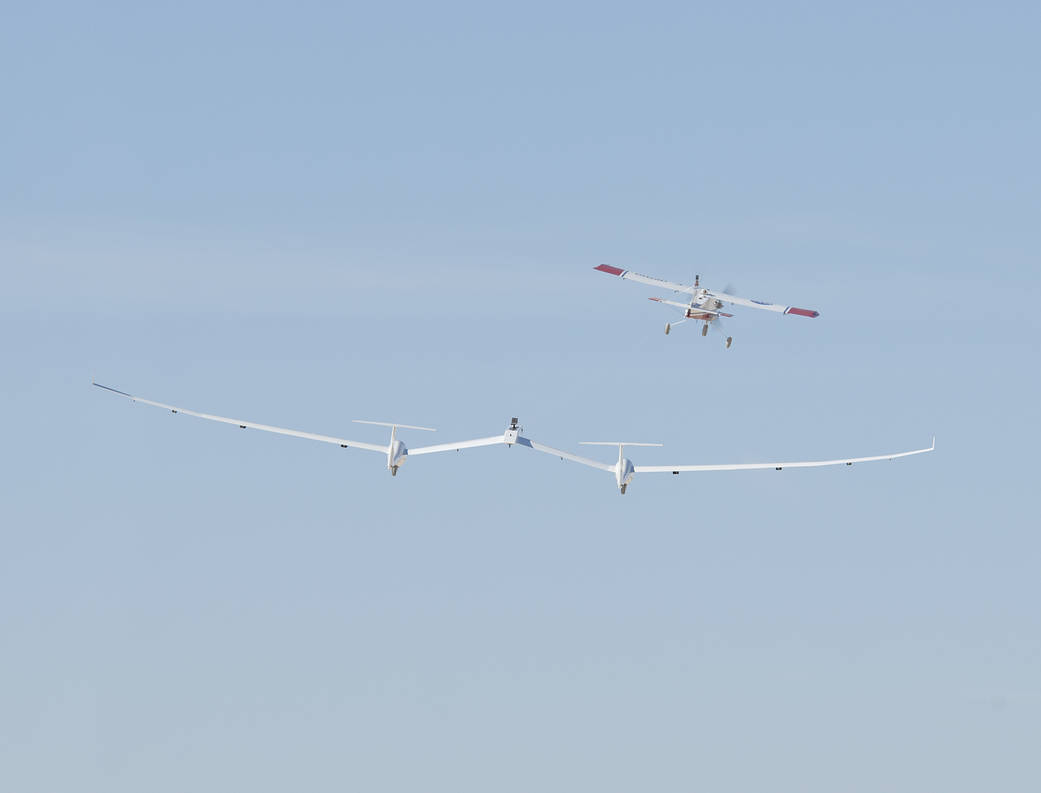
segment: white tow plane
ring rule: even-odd
[[[780,313],[814,318],[820,316],[818,311],[737,297],[724,291],[715,291],[700,286],[700,276],[696,276],[693,285],[675,283],[605,264],[601,264],[594,269],[623,279],[671,290],[671,291],[690,294],[690,302],[680,302],[657,297],[649,298],[650,300],[682,310],[683,318],[676,322],[668,322],[665,326],[665,335],[669,334],[672,328],[688,320],[703,321],[702,336],[707,335],[711,323],[719,323],[720,317],[730,317],[734,315],[721,311],[725,303]],[[725,346],[729,349],[733,340],[728,334],[725,339]]]
[[[393,476],[408,457],[432,453],[495,445],[522,446],[613,474],[620,493],[624,495],[635,473],[666,473],[776,469],[848,465],[855,463],[894,459],[934,451],[935,439],[930,447],[916,450],[881,455],[820,461],[745,463],[738,464],[651,466],[636,465],[622,453],[625,446],[660,447],[661,443],[608,442],[581,442],[585,445],[618,446],[618,457],[615,463],[606,463],[579,456],[535,441],[523,436],[517,418],[512,418],[510,424],[502,434],[468,440],[409,449],[395,436],[398,429],[435,431],[429,428],[393,423],[361,421],[355,423],[392,427],[388,446],[289,429],[194,411],[136,396],[95,382],[95,386],[137,402],[188,415],[237,426],[242,429],[254,429],[329,443],[345,448],[358,448],[386,454],[387,466]]]

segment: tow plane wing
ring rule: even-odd
[[[814,318],[819,316],[819,311],[753,299],[742,298],[728,293],[700,287],[696,278],[694,285],[685,285],[641,274],[606,264],[600,264],[593,269],[628,280],[673,291],[716,300],[734,305],[785,314]],[[650,298],[659,302],[669,303],[660,299]]]
[[[722,292],[716,292],[712,290],[705,290],[705,294],[722,302],[737,305],[780,313],[815,318],[819,316],[819,312],[815,310],[805,309],[762,301],[742,298]]]
[[[618,276],[626,280],[631,280],[636,282],[667,289],[677,292],[683,292],[689,294],[694,294],[695,290],[694,286],[675,283],[649,276],[644,275],[605,264],[601,264],[593,269],[612,275]]]

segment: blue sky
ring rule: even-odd
[[[12,11],[1,33],[0,335],[4,452],[0,459],[0,786],[23,791],[249,789],[614,790],[1036,790],[1041,711],[1041,549],[1035,500],[1041,272],[1036,33],[1041,16],[1035,5],[684,5],[372,6],[197,4],[168,9],[52,3]],[[664,441],[633,456],[638,463],[731,462],[883,453],[937,442],[936,454],[845,469],[638,477],[622,499],[607,475],[514,448],[414,459],[392,480],[378,456],[175,417],[89,388],[91,377],[150,398],[300,429],[380,442],[382,433],[350,419],[392,420],[438,427],[437,441],[496,433],[516,414],[531,437],[569,449],[582,439]],[[821,311],[816,321],[736,310],[732,349],[686,325],[666,338],[654,291],[593,272],[599,262],[718,287]]]

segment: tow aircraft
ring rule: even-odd
[[[734,316],[721,310],[725,303],[786,314],[814,318],[820,316],[818,311],[739,297],[723,291],[711,290],[700,285],[700,275],[695,276],[693,285],[675,283],[601,263],[593,269],[621,278],[690,295],[688,303],[657,297],[648,299],[683,311],[683,318],[675,322],[666,322],[664,334],[669,335],[671,328],[690,320],[703,322],[702,336],[706,336],[712,322],[718,327],[720,318]],[[728,350],[734,339],[728,334],[725,338],[725,345]]]

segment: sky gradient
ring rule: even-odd
[[[174,8],[46,3],[11,10],[0,34],[0,142],[0,376],[4,450],[0,462],[0,788],[14,790],[526,790],[1037,791],[1041,710],[1041,552],[1036,501],[1041,178],[1036,5],[879,4],[857,9],[824,4],[444,6],[185,4]],[[414,458],[392,479],[379,455],[226,427],[137,405],[90,387],[91,378],[148,398],[271,424],[381,443],[383,429],[350,424],[352,418],[436,426],[438,434],[402,433],[410,445],[495,434],[517,415],[531,438],[570,450],[582,439],[664,442],[629,455],[642,464],[818,459],[938,446],[934,455],[833,469],[638,476],[622,498],[609,475],[514,447]],[[816,320],[735,309],[733,349],[685,324],[667,337],[656,291],[593,271],[600,262],[770,300],[820,310]]]

